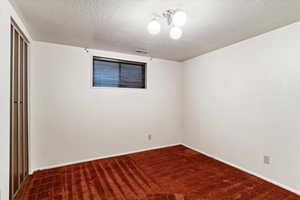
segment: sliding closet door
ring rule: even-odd
[[[24,62],[23,67],[23,125],[22,123],[23,129],[23,153],[24,163],[23,161],[24,177],[26,177],[29,173],[29,163],[28,148],[29,150],[28,143],[28,45],[25,41],[24,43],[23,52],[24,57],[23,62]]]
[[[19,183],[18,166],[18,64],[19,58],[18,60],[19,45],[18,47],[19,41],[18,43],[19,38],[18,35],[12,25],[11,30],[12,35],[11,40],[11,49],[12,47],[11,56],[11,109],[11,194],[13,194],[17,191]]]
[[[18,89],[19,95],[18,93],[19,98],[18,107],[18,151],[18,160],[19,166],[18,164],[19,178],[19,182],[22,183],[24,178],[23,173],[24,169],[23,167],[24,159],[23,152],[24,150],[23,145],[24,147],[23,140],[23,94],[23,52],[23,40],[20,36],[19,39],[19,62],[18,81]]]
[[[17,25],[12,24],[11,27],[11,184],[10,182],[11,199],[13,199],[16,194],[25,180],[28,174],[28,99],[28,80],[27,76],[28,72],[27,66],[28,68],[28,44],[25,38],[16,26]]]

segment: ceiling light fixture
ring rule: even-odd
[[[177,40],[182,37],[183,32],[181,28],[179,27],[181,27],[186,23],[187,19],[186,13],[181,10],[175,9],[171,9],[164,11],[161,15],[157,15],[156,18],[150,21],[147,28],[149,33],[153,35],[155,35],[159,33],[161,28],[161,26],[158,20],[162,19],[166,19],[168,25],[172,27],[171,28],[169,35],[172,39]]]
[[[174,14],[173,19],[173,21],[172,19],[174,25],[176,26],[180,26],[178,27],[185,25],[187,17],[185,13],[182,11],[178,11]]]
[[[147,27],[150,34],[155,35],[159,33],[160,31],[160,24],[157,20],[153,19],[148,25],[148,27]]]
[[[170,37],[175,40],[177,40],[181,38],[182,34],[182,30],[178,27],[174,26],[176,27],[172,27],[170,31]]]

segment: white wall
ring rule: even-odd
[[[209,154],[275,181],[299,192],[300,184],[300,93],[300,23],[294,24],[210,53],[184,62],[184,128],[185,132],[184,143]],[[263,155],[271,155],[271,165],[263,165]]]
[[[82,48],[39,42],[34,42],[32,46],[31,85],[31,137],[32,143],[31,147],[32,157],[31,161],[33,170],[61,164],[143,149],[172,144],[180,142],[180,135],[182,131],[182,68],[181,63],[157,59],[152,60],[148,58],[104,51],[94,51],[90,54],[85,53]],[[105,88],[91,88],[92,54],[100,56],[147,62],[147,89]],[[152,141],[148,141],[147,137],[148,133],[152,134]]]
[[[21,21],[14,10],[10,4],[7,0],[0,0],[0,49],[0,192],[1,192],[0,196],[2,200],[8,200],[9,196],[9,170],[10,138],[10,29],[11,17],[13,18],[23,31],[30,41],[31,40],[29,35]]]

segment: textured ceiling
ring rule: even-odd
[[[185,60],[263,33],[300,20],[300,0],[11,0],[13,4],[21,13],[32,34],[33,39],[41,41],[52,42],[96,49],[110,50],[127,53],[135,53],[135,49],[146,49],[151,56],[161,58],[179,61]],[[170,8],[178,8],[184,10],[187,14],[188,18],[187,23],[183,28],[183,35],[181,39],[176,41],[169,38],[169,27],[164,23],[160,34],[155,36],[149,35],[146,28],[149,21],[155,13],[159,13]]]

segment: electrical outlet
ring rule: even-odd
[[[149,141],[152,140],[152,135],[150,134],[148,134],[148,139]]]
[[[271,164],[271,160],[270,156],[264,156],[264,164],[268,164],[267,165]]]

